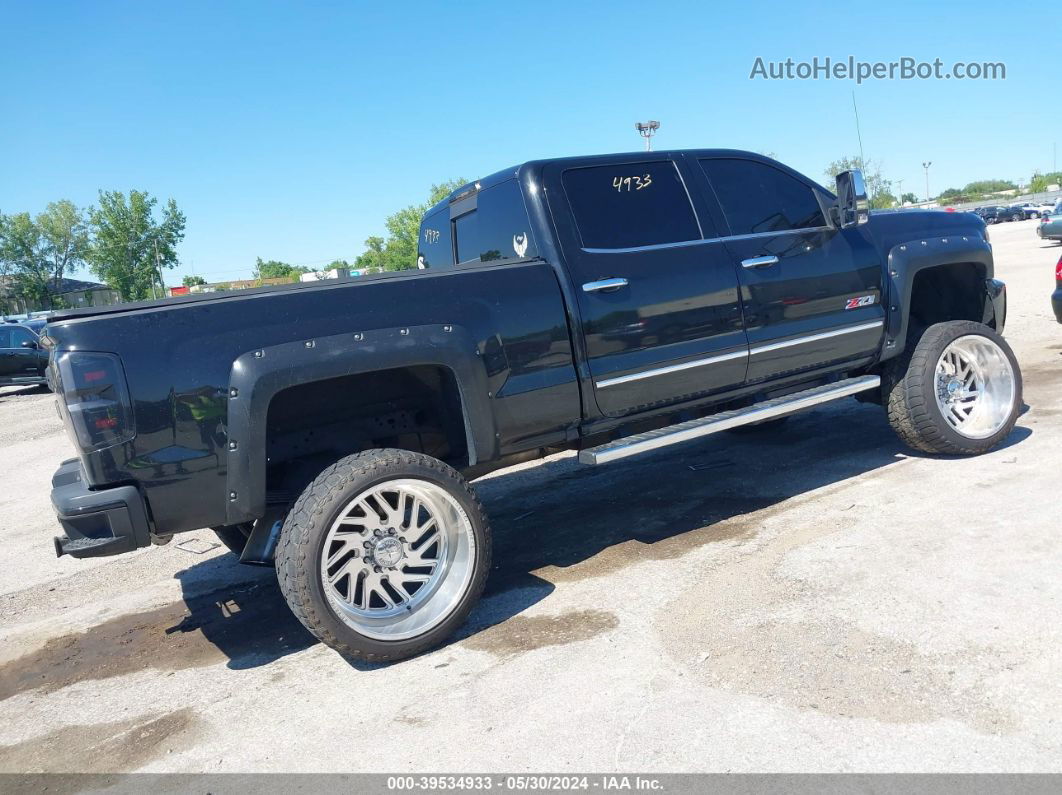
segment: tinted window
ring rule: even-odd
[[[429,216],[426,216],[422,222],[418,250],[418,267],[424,269],[450,267],[453,265],[453,257],[449,216],[449,209],[445,207]]]
[[[519,184],[513,179],[498,185],[481,190],[476,197],[476,209],[455,218],[453,223],[458,263],[487,262],[538,256]]]
[[[36,335],[27,329],[19,327],[10,328],[11,336],[11,341],[8,347],[12,347],[16,348],[21,347],[23,342],[32,341],[36,341]]]
[[[11,326],[0,326],[0,348],[11,348]]]
[[[564,172],[562,179],[583,246],[587,248],[625,248],[701,239],[701,235],[689,198],[675,166],[669,161],[647,163],[629,163],[573,169]]]
[[[810,187],[776,168],[759,162],[735,159],[708,159],[700,161],[703,169],[714,188],[733,235],[751,234],[822,226],[826,223],[817,199]]]

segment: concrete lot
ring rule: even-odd
[[[0,574],[0,771],[953,771],[1062,771],[1062,549],[1057,500],[1062,457],[1062,330],[1049,312],[1054,268],[1062,247],[1038,241],[1033,221],[992,226],[998,276],[1009,283],[1008,336],[1024,369],[1027,410],[1006,445],[978,459],[935,459],[911,454],[893,437],[880,408],[849,401],[799,416],[769,438],[724,436],[612,467],[580,468],[570,454],[494,475],[477,483],[496,532],[496,566],[485,597],[460,637],[433,653],[386,667],[353,667],[309,636],[286,610],[270,570],[240,567],[206,530],[164,547],[92,562],[54,558],[50,537],[58,531],[48,503],[49,475],[72,452],[47,394],[25,389],[0,390],[0,536],[6,544]]]

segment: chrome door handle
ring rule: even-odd
[[[628,280],[625,278],[615,278],[609,278],[582,284],[582,290],[587,293],[599,291],[614,290],[628,285]]]
[[[744,268],[749,269],[762,268],[772,266],[779,262],[779,257],[772,255],[755,257],[742,260],[741,264]]]

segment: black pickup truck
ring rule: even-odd
[[[599,465],[738,426],[763,423],[847,395],[881,404],[904,442],[925,453],[979,454],[1009,435],[1022,402],[1020,369],[1004,338],[1005,288],[994,278],[992,251],[983,221],[971,214],[928,211],[869,213],[861,175],[855,170],[837,176],[837,195],[770,158],[734,150],[693,150],[569,158],[523,163],[462,187],[423,217],[417,267],[398,273],[59,313],[46,328],[52,381],[77,457],[63,463],[53,479],[52,499],[65,534],[54,541],[57,553],[82,557],[115,554],[166,541],[179,532],[209,527],[246,563],[274,564],[287,603],[312,633],[344,654],[375,660],[401,659],[437,644],[464,621],[484,585],[492,557],[488,519],[467,480],[492,469],[566,449],[578,449],[581,463]]]

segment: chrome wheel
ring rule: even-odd
[[[1013,411],[1016,392],[1016,379],[1011,363],[1001,348],[989,338],[977,335],[965,335],[957,338],[947,345],[938,360],[935,371],[935,394],[938,407],[949,426],[963,436],[972,439],[982,439],[993,435],[1006,425]]]
[[[423,634],[450,616],[466,593],[473,574],[477,549],[471,521],[462,507],[445,489],[429,481],[417,479],[395,479],[372,487],[350,500],[330,527],[321,550],[321,579],[328,602],[340,620],[361,634],[379,640],[403,640]]]

